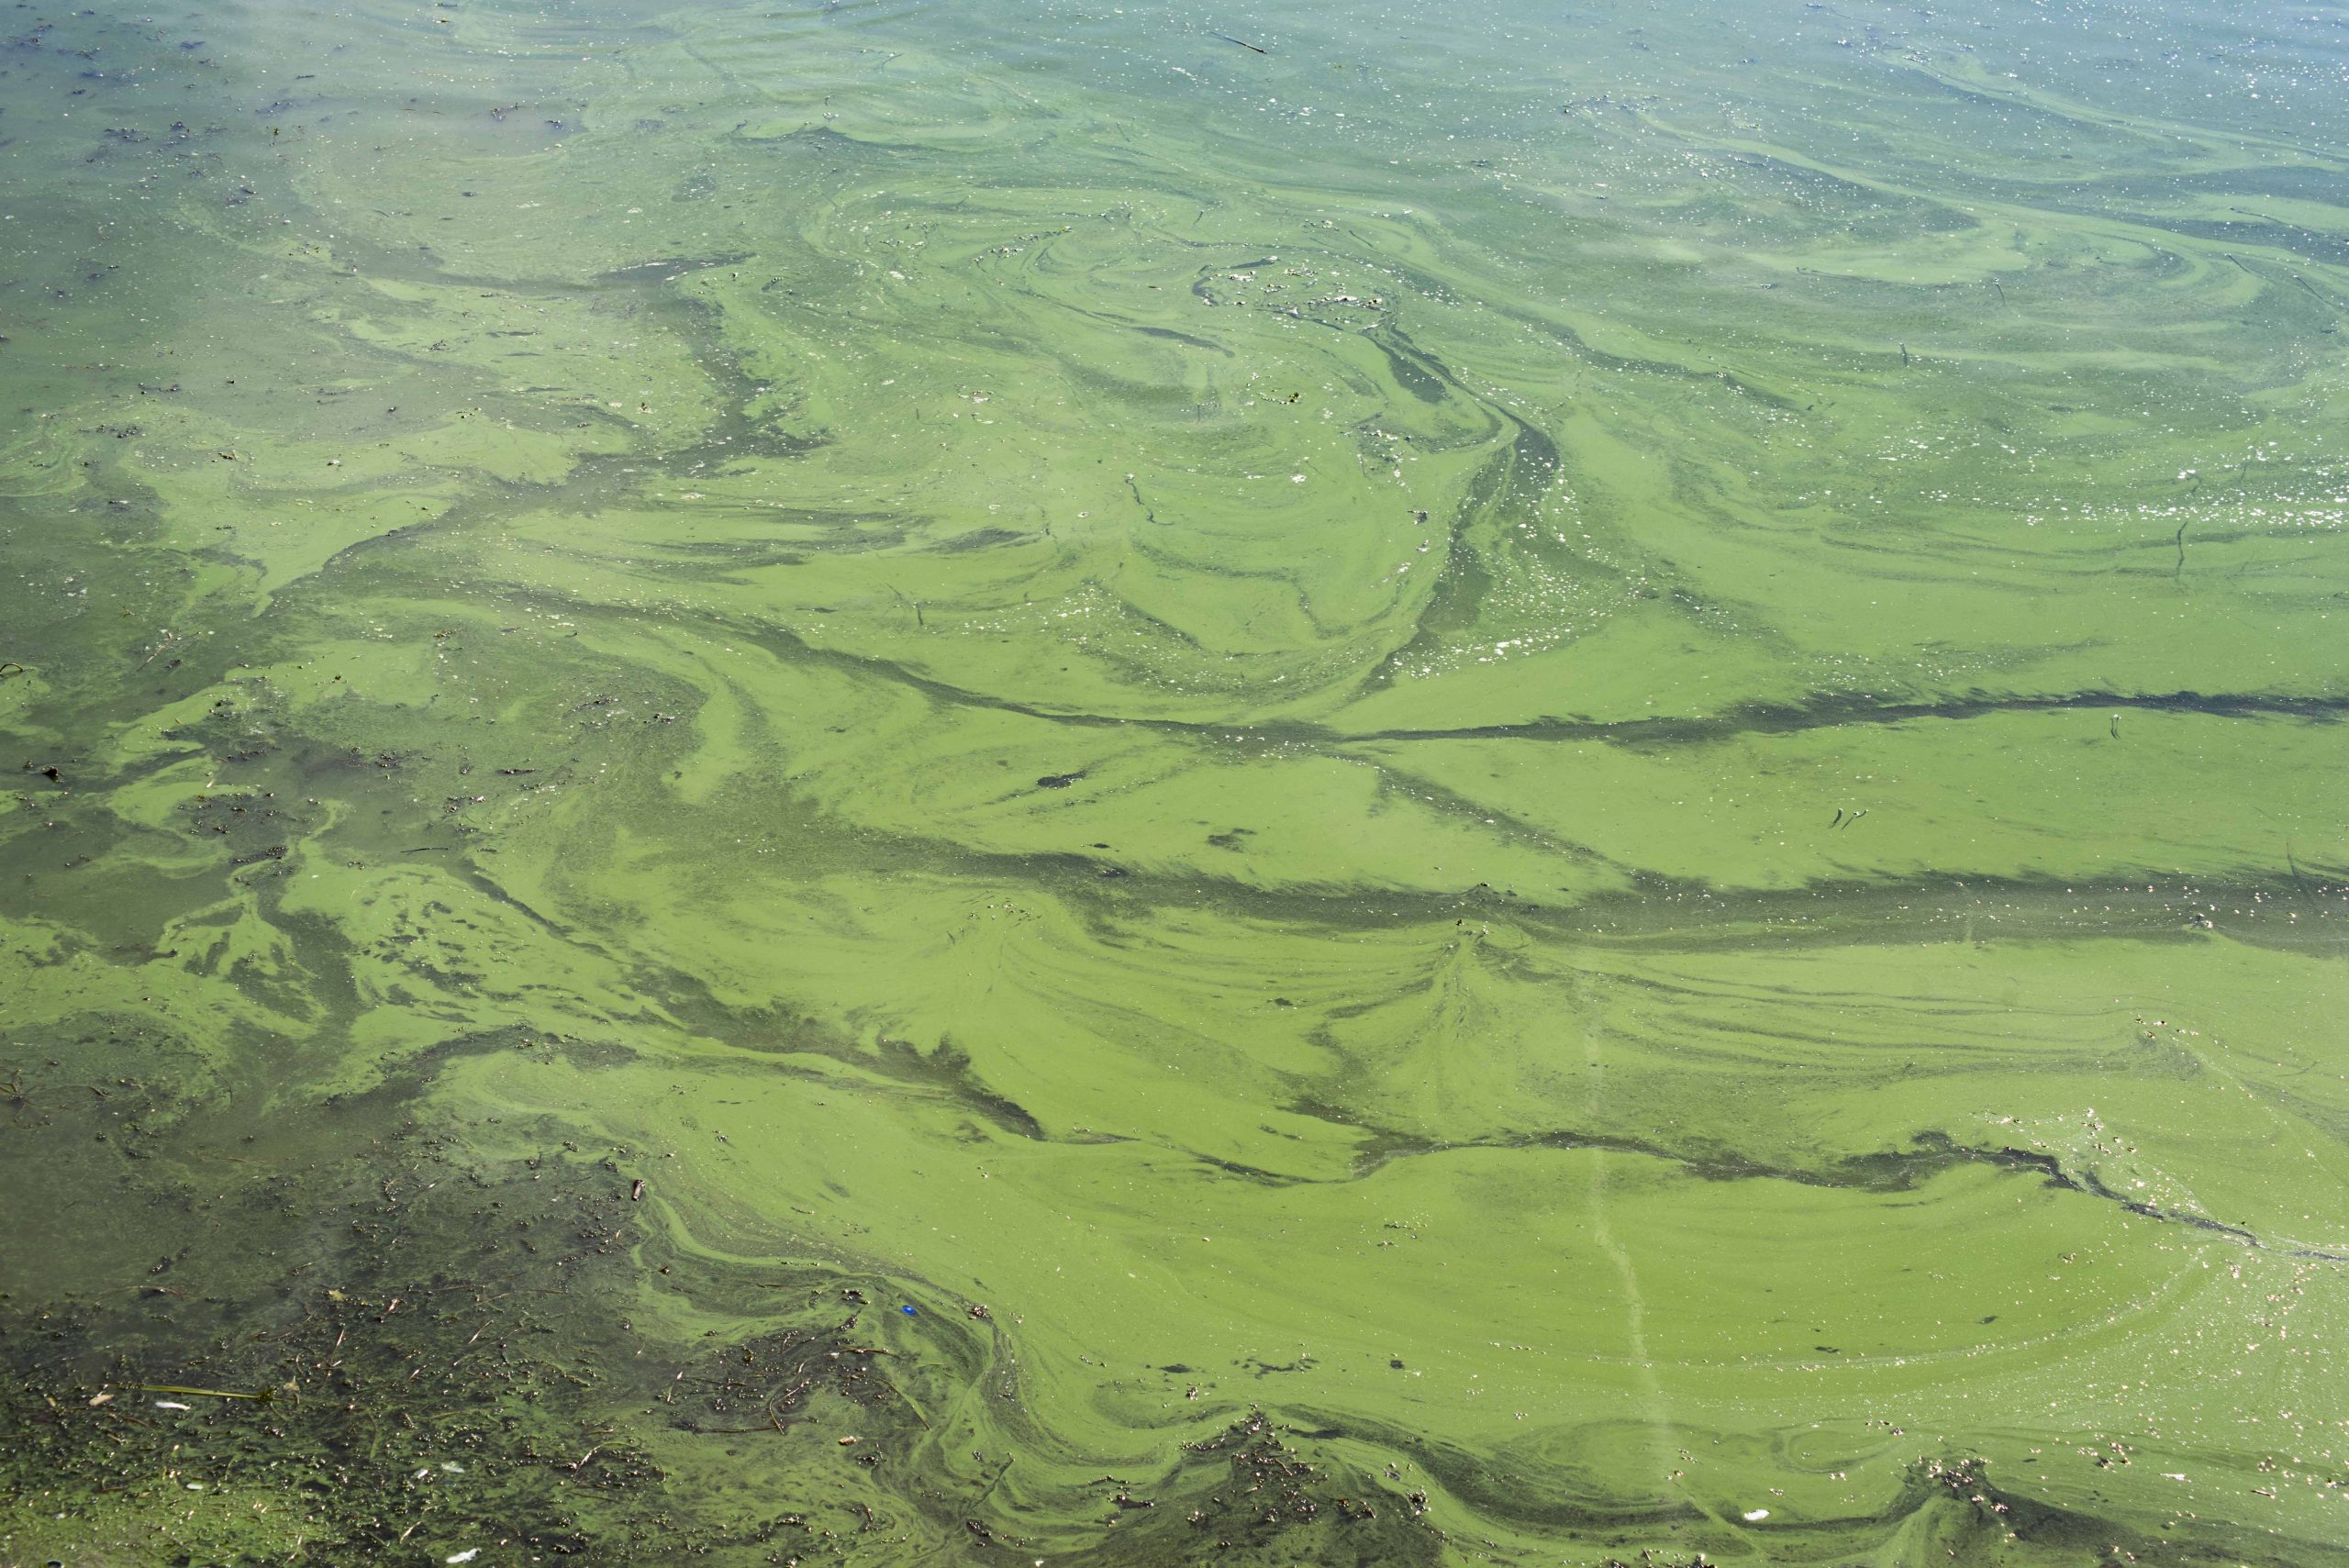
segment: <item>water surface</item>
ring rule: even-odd
[[[2278,1563],[2349,1562],[2349,1223],[2342,988],[2349,490],[2349,11],[2336,5],[1488,6],[1442,16],[1329,0],[1216,13],[1164,5],[266,4],[135,14],[19,6],[0,62],[1,727],[19,764],[0,810],[0,1145],[12,1204],[0,1264],[0,1561],[847,1562]]]

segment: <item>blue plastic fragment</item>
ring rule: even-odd
[[[917,1315],[917,1308],[911,1305],[906,1305],[900,1307],[903,1313],[909,1316]]]

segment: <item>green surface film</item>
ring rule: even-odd
[[[12,1202],[0,1262],[0,1562],[1884,1564],[2349,1562],[2349,1033],[2341,1026],[2349,608],[2349,10],[2167,4],[1380,8],[864,3],[758,7],[271,3],[148,13],[17,7],[0,60],[0,1163]]]

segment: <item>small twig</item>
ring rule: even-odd
[[[175,1385],[132,1385],[138,1391],[211,1397],[267,1403],[274,1402],[277,1396],[275,1389],[265,1389],[259,1392],[248,1393]]]

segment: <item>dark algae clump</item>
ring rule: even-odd
[[[2349,102],[2332,11],[2153,4],[1375,8],[826,0],[775,8],[451,0],[417,9],[17,10],[0,43],[0,1563],[1445,1564],[2349,1564],[2349,1070],[2339,1018],[2349,890]]]
[[[250,1562],[312,1551],[322,1561],[379,1560],[397,1551],[495,1545],[549,1556],[659,1546],[669,1529],[659,1467],[610,1424],[615,1341],[588,1301],[598,1228],[613,1216],[582,1173],[558,1172],[562,1215],[546,1241],[566,1251],[581,1289],[524,1283],[516,1210],[550,1207],[548,1184],[511,1171],[457,1173],[416,1140],[401,1140],[396,1157],[425,1191],[411,1198],[305,1184],[316,1236],[267,1296],[251,1301],[166,1282],[226,1281],[250,1265],[199,1248],[159,1266],[119,1304],[29,1309],[12,1298],[0,1319],[6,1337],[9,1551],[20,1560]]]

